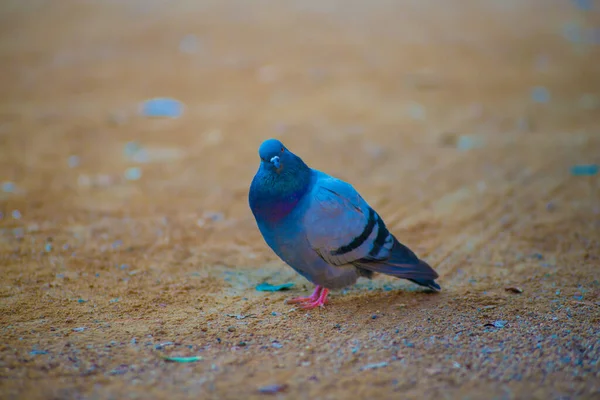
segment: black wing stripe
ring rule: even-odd
[[[376,237],[373,243],[373,247],[369,253],[369,257],[373,258],[377,258],[382,248],[386,242],[390,234],[383,221],[379,216],[377,216],[378,232]]]
[[[342,246],[337,249],[332,251],[331,253],[333,256],[337,256],[345,254],[351,252],[359,247],[368,239],[372,232],[375,226],[376,222],[376,215],[373,209],[369,207],[369,218],[366,226],[363,231],[360,235],[356,237],[347,245]]]

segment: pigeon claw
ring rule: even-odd
[[[317,285],[314,291],[310,297],[299,297],[288,300],[287,303],[295,304],[299,304],[301,308],[306,309],[313,309],[317,307],[323,307],[327,301],[327,297],[329,290],[321,286]]]

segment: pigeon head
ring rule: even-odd
[[[266,171],[273,172],[280,174],[283,172],[294,172],[299,167],[305,166],[301,159],[292,153],[277,139],[268,139],[262,143],[259,149],[259,156],[261,159],[261,165]]]
[[[288,150],[278,139],[268,139],[259,147],[259,155],[261,159],[260,166],[252,182],[249,194],[250,206],[254,214],[264,221],[276,221],[289,213],[307,191],[311,183],[312,171],[300,158]]]

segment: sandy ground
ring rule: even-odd
[[[229,399],[273,397],[292,399],[378,398],[551,399],[600,399],[600,178],[571,174],[572,165],[600,163],[600,2],[589,12],[569,1],[299,1],[12,1],[3,1],[0,14],[0,212],[0,330],[0,399]],[[276,258],[262,241],[247,205],[247,190],[258,165],[257,147],[267,137],[278,137],[312,166],[351,182],[386,220],[390,230],[438,270],[443,291],[432,295],[407,282],[381,276],[333,294],[327,307],[308,312],[293,309],[284,299],[309,293],[313,286]],[[158,95],[176,98],[186,106],[180,119],[146,118],[137,112],[141,101]],[[296,284],[290,291],[260,293],[254,286],[262,282]],[[166,362],[163,356],[202,356],[194,363]],[[281,391],[271,396],[258,390],[267,385],[281,385]]]

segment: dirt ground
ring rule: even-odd
[[[249,399],[270,397],[292,399],[401,398],[406,399],[600,399],[600,177],[573,174],[574,164],[600,164],[600,2],[587,11],[585,2],[437,0],[375,1],[304,0],[266,1],[76,1],[10,0],[0,6],[0,261],[3,267],[0,288],[0,399]],[[247,205],[248,186],[258,166],[257,146],[268,137],[279,137],[311,166],[351,182],[384,218],[390,230],[438,271],[443,292],[432,295],[409,283],[382,275],[333,294],[325,309],[296,310],[284,299],[309,293],[313,286],[281,262],[263,242]],[[180,118],[150,118],[139,114],[139,103],[154,97],[173,97],[186,105]],[[258,283],[296,283],[291,290],[268,293],[254,289]],[[167,362],[164,356],[202,356],[192,363]],[[266,385],[280,385],[278,393],[263,393]]]

